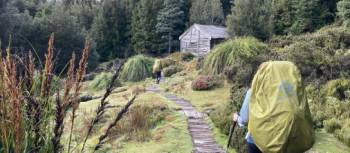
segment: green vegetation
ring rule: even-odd
[[[196,23],[199,24],[219,25],[223,25],[224,23],[225,18],[223,10],[223,6],[220,0],[192,0],[191,3],[192,1],[190,12],[190,16],[189,18],[191,25]]]
[[[152,67],[154,62],[153,58],[148,57],[143,55],[136,55],[138,56],[131,57],[125,64],[122,69],[120,76],[121,79],[125,81],[131,81],[135,82],[143,80],[151,76],[152,74]]]
[[[93,80],[89,83],[89,88],[95,91],[99,91],[106,88],[109,83],[110,83],[113,76],[113,74],[111,73],[103,72],[95,76]],[[120,82],[116,81],[114,85],[115,86],[119,86],[120,84]]]
[[[231,40],[229,40],[219,45],[212,50],[209,54],[205,60],[204,65],[204,69],[207,73],[212,74],[220,74],[231,68],[237,63],[241,61],[238,60],[243,59],[248,61],[251,60],[255,60],[257,55],[268,53],[269,51],[267,45],[252,37],[245,37],[241,38],[235,38]]]

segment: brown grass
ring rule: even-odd
[[[22,143],[22,139],[24,135],[23,131],[22,130],[22,115],[21,106],[20,91],[18,85],[17,75],[16,66],[14,61],[10,55],[10,48],[8,48],[7,51],[7,57],[5,67],[4,79],[5,83],[5,88],[8,89],[8,93],[9,100],[11,104],[12,113],[11,116],[11,121],[13,122],[14,140],[16,144],[14,149],[15,153],[20,153],[22,149],[20,144]]]

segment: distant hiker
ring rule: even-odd
[[[156,78],[156,82],[158,85],[161,79],[161,72],[162,68],[161,61],[160,59],[156,59],[154,64],[153,67],[153,74],[155,74]]]
[[[311,148],[314,142],[314,137],[311,116],[301,79],[300,73],[297,67],[291,62],[279,61],[274,62],[266,62],[261,65],[253,80],[251,88],[246,94],[240,113],[241,114],[234,113],[233,118],[240,126],[248,125],[248,133],[246,137],[247,140],[249,153],[301,153],[306,151]]]

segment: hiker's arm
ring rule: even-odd
[[[243,126],[247,125],[248,124],[249,114],[249,103],[251,94],[251,90],[248,90],[248,91],[245,96],[244,101],[239,114],[240,114],[237,119],[237,121],[238,125],[242,127]]]

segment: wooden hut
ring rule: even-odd
[[[221,26],[207,25],[194,24],[179,37],[180,42],[180,46],[181,52],[183,52],[187,51],[197,56],[203,56],[207,55],[214,46],[219,43],[230,37],[229,36],[226,28]]]

